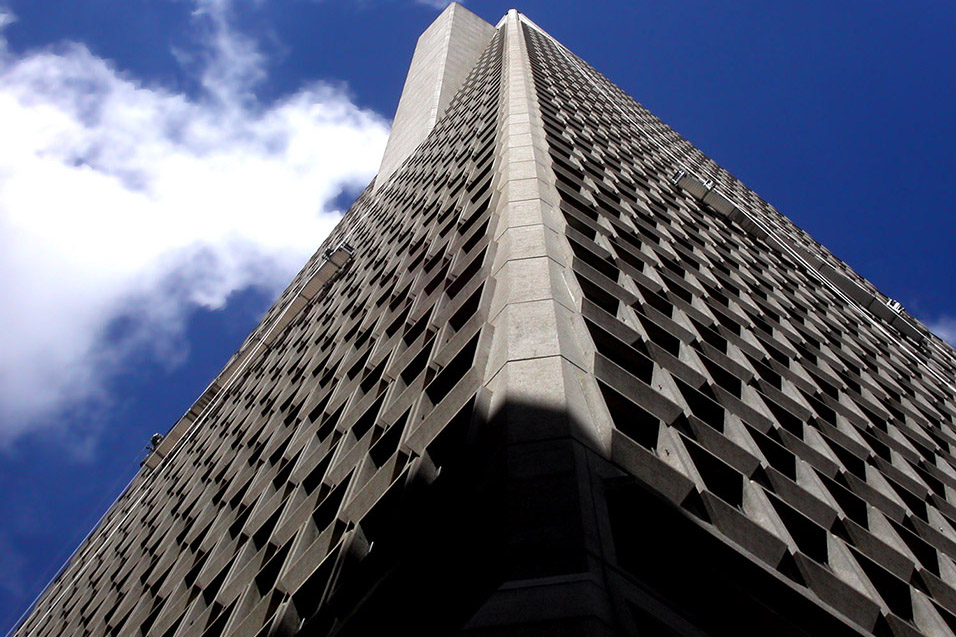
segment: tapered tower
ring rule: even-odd
[[[419,39],[380,173],[205,392],[146,459],[143,469],[20,626],[22,635],[361,635],[403,633],[493,635],[680,635],[951,634],[956,626],[956,357],[950,348],[764,201],[546,33],[513,10],[496,27],[452,4]]]

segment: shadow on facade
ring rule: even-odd
[[[678,507],[579,441],[586,430],[564,413],[525,404],[511,404],[488,420],[473,410],[471,418],[454,420],[427,448],[435,470],[386,493],[362,523],[362,540],[350,543],[314,594],[322,596],[318,609],[297,634],[353,636],[411,632],[422,635],[767,635],[856,634],[783,575],[762,566],[708,530],[705,511],[689,512],[701,504],[695,491]],[[548,430],[565,428],[567,436],[516,441],[515,428],[540,423]],[[271,634],[290,635],[294,630],[279,628]]]

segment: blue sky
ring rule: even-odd
[[[377,168],[415,40],[445,3],[403,0],[0,0],[0,414],[0,629],[8,629],[132,476],[151,433],[165,431],[187,409]],[[514,5],[631,94],[941,335],[956,342],[956,225],[951,194],[956,165],[956,4],[941,1],[707,2],[568,2],[523,1]],[[493,24],[512,4],[507,2],[472,0],[465,5]]]

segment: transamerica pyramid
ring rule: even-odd
[[[525,17],[512,10],[494,27],[454,3],[419,38],[379,174],[208,388],[149,454],[137,476],[17,629],[19,635],[702,635],[952,635],[956,624],[956,356],[947,345],[746,187]]]

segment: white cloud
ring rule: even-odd
[[[940,338],[956,348],[956,318],[948,317],[941,317],[935,321],[930,322],[926,324],[929,329]]]
[[[253,286],[278,291],[338,221],[331,202],[345,189],[361,189],[375,174],[387,136],[387,123],[375,114],[358,109],[341,90],[317,82],[274,104],[257,104],[252,90],[264,77],[264,60],[254,42],[230,28],[228,1],[197,0],[196,20],[203,29],[206,54],[200,71],[204,94],[196,98],[136,81],[77,43],[17,56],[7,50],[0,31],[0,278],[0,444],[52,420],[58,413],[105,399],[104,388],[132,351],[145,346],[166,362],[175,358],[185,319],[196,307],[220,308],[230,293]],[[130,326],[122,339],[105,337],[119,319]],[[0,29],[14,18],[0,6]]]

